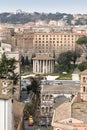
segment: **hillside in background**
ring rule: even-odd
[[[60,13],[59,12],[53,13],[40,13],[36,12],[32,13],[28,13],[20,11],[19,11],[15,13],[6,13],[8,12],[4,13],[1,13],[0,16],[0,22],[3,23],[7,23],[18,24],[22,24],[30,22],[37,22],[38,20],[45,21],[48,23],[50,20],[54,20],[56,21],[61,20],[66,21],[68,25],[72,25],[72,20],[74,20],[74,18],[72,14]],[[82,19],[81,17],[75,21],[75,25],[82,25],[87,24],[87,17],[86,19]]]

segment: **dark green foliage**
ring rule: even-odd
[[[78,44],[82,45],[83,44],[87,46],[87,36],[82,36],[84,37],[80,37],[77,41]]]
[[[28,93],[32,92],[37,95],[40,94],[41,87],[40,86],[40,80],[35,78],[30,78],[31,82],[31,83],[32,84],[27,86],[27,91]]]
[[[25,61],[25,65],[30,65],[30,59],[29,61],[28,56],[26,56]]]
[[[0,79],[9,79],[13,80],[13,83],[16,84],[17,84],[19,78],[19,74],[14,72],[14,71],[16,68],[16,60],[14,58],[8,59],[5,54],[5,52],[2,56],[0,63]]]
[[[21,56],[21,66],[24,66],[25,64],[25,60],[23,56]]]
[[[22,24],[30,22],[35,22],[39,20],[43,20],[44,22],[44,20],[48,22],[51,20],[53,20],[57,21],[61,19],[66,15],[67,17],[67,21],[70,25],[71,23],[72,18],[73,20],[73,15],[64,13],[58,13],[60,12],[54,13],[47,13],[49,14],[45,13],[41,13],[35,12],[33,14],[31,13],[27,13],[22,11],[20,12],[15,13],[17,14],[7,13],[2,13],[0,14],[0,18],[2,23],[6,23],[19,24],[19,23]]]
[[[41,82],[37,79],[32,78],[31,81],[32,79],[31,83],[31,87],[33,92],[37,95],[40,93],[40,83],[38,82]]]
[[[58,60],[57,60],[59,65],[58,68],[59,72],[64,71],[70,72],[69,71],[70,69],[74,69],[76,60],[77,60],[77,57],[79,57],[79,54],[75,52],[69,51],[67,52],[61,53],[59,56]],[[72,64],[73,62],[73,66]]]
[[[84,62],[80,64],[79,63],[78,67],[80,71],[85,71],[83,70],[87,69],[87,62]]]
[[[80,37],[77,41],[77,44],[81,45],[81,47],[82,47],[84,52],[86,53],[86,57],[85,57],[87,60],[87,36],[82,36],[84,37]]]

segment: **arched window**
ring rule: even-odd
[[[41,111],[42,109],[42,113],[44,113],[44,107],[42,107]]]
[[[86,77],[83,77],[83,82],[86,82]]]
[[[50,99],[49,98],[49,95],[46,95],[46,100]]]
[[[50,95],[50,99],[53,99],[53,95]]]
[[[46,107],[46,113],[48,113],[48,107]]]
[[[45,98],[45,95],[42,95],[42,100],[46,99]]]
[[[53,111],[53,107],[50,107],[49,110],[51,114]]]
[[[83,92],[85,92],[85,85],[83,88]]]

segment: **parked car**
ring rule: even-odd
[[[51,122],[46,122],[47,126],[51,126]]]
[[[29,122],[28,126],[33,126],[34,124],[35,123]]]
[[[39,126],[44,127],[51,126],[51,123],[50,122],[40,121],[39,124]]]
[[[24,115],[24,120],[28,120],[29,117],[26,115],[25,117]]]
[[[23,102],[24,104],[25,102],[25,104],[30,102],[30,101],[29,97],[27,100],[26,98]]]

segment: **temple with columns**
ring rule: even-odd
[[[55,58],[54,59],[51,55],[50,57],[50,54],[46,53],[45,54],[41,53],[36,56],[37,57],[32,58],[33,60],[33,73],[38,74],[49,74],[54,72],[54,68]]]

